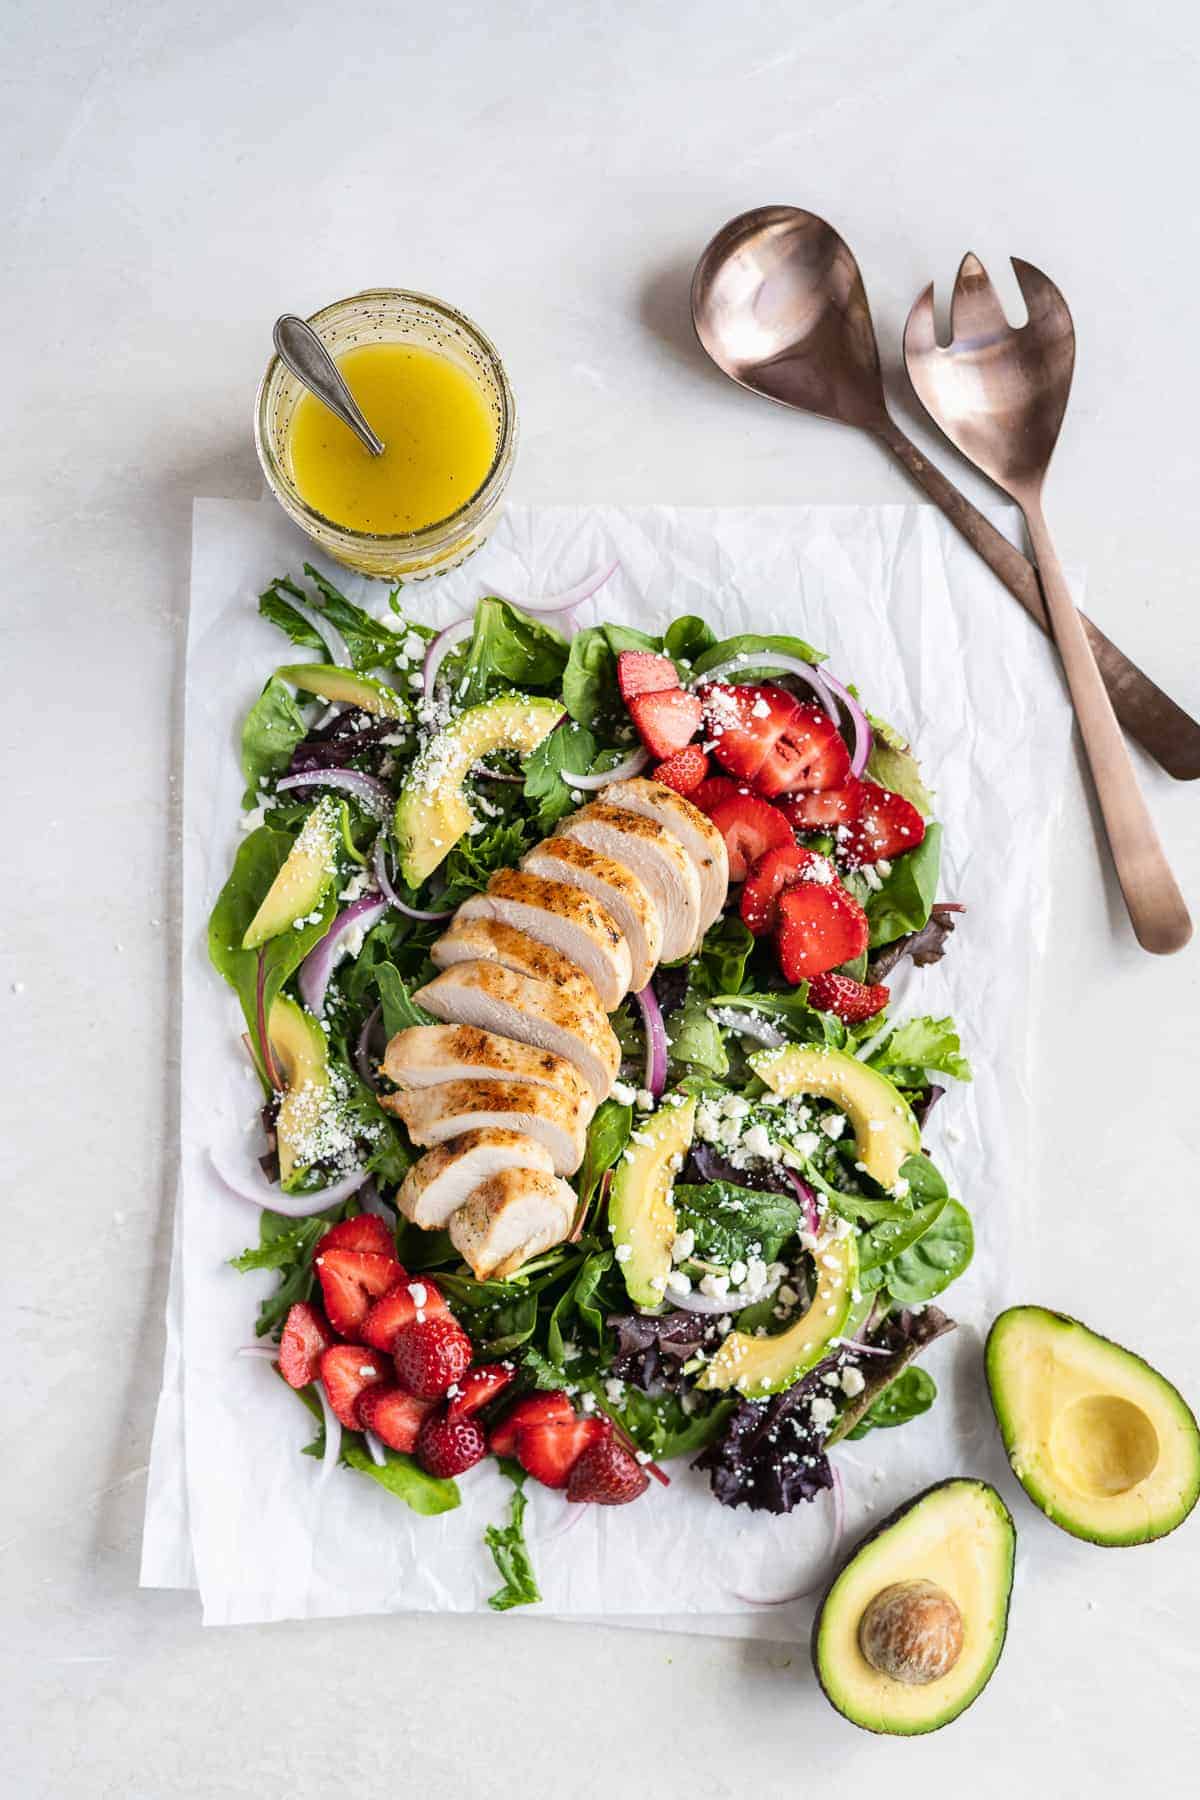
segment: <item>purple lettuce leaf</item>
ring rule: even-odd
[[[885,946],[869,961],[866,979],[870,983],[881,983],[906,956],[910,956],[917,967],[925,967],[940,961],[945,952],[948,939],[955,929],[955,915],[966,911],[962,903],[936,902],[932,908],[929,919],[920,930],[906,934]]]

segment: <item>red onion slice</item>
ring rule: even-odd
[[[252,1345],[240,1346],[234,1353],[235,1359],[269,1359],[273,1361],[278,1359],[280,1352],[279,1345],[272,1343],[257,1343]]]
[[[353,902],[335,917],[329,929],[309,953],[300,966],[297,983],[305,1007],[318,1018],[323,1015],[327,987],[337,960],[338,947],[346,933],[356,928],[365,932],[373,927],[387,910],[387,900],[377,894],[370,893]]]
[[[395,1226],[396,1220],[395,1212],[382,1197],[373,1178],[359,1190],[358,1201],[362,1211],[380,1218],[391,1228]]]
[[[667,1075],[668,1047],[666,1030],[658,1000],[650,984],[633,995],[641,1011],[646,1040],[645,1087],[657,1100],[665,1089]]]
[[[266,966],[265,949],[260,948],[258,954],[256,985],[256,1015],[258,1036],[263,1068],[268,1082],[274,1092],[282,1092],[284,1085],[275,1062],[266,1027],[265,992]]]
[[[781,653],[764,650],[760,653],[746,652],[741,658],[720,664],[695,678],[691,684],[695,689],[732,676],[745,676],[747,671],[754,671],[756,675],[765,670],[780,671],[796,676],[812,689],[819,703],[835,723],[838,723],[836,707],[824,682],[823,673],[802,659]]]
[[[356,1069],[363,1081],[374,1090],[378,1091],[378,1080],[372,1065],[370,1051],[370,1040],[372,1033],[382,1017],[382,1005],[378,1004],[366,1019],[358,1035],[353,1054],[353,1058]]]
[[[333,1410],[322,1383],[317,1382],[316,1389],[323,1413],[325,1439],[319,1486],[323,1487],[331,1471],[337,1466],[341,1451],[343,1427]]]
[[[695,1290],[683,1295],[668,1293],[667,1298],[671,1307],[694,1314],[709,1316],[734,1315],[745,1307],[771,1297],[782,1283],[783,1276],[776,1276],[751,1294],[732,1290],[723,1296],[707,1295]]]
[[[575,585],[557,594],[534,599],[508,600],[508,604],[520,611],[530,614],[546,614],[568,611],[581,604],[595,593],[604,585],[621,566],[615,559],[610,565],[585,577]]]
[[[364,1438],[367,1450],[376,1466],[381,1468],[386,1466],[387,1460],[385,1449],[381,1439],[372,1431],[368,1429],[364,1433]]]
[[[472,635],[474,628],[473,618],[469,617],[454,622],[438,633],[428,644],[423,666],[423,691],[427,697],[432,697],[437,676],[445,656],[460,643]]]
[[[641,773],[650,761],[649,752],[640,747],[611,769],[595,774],[578,775],[567,771],[560,771],[560,777],[568,786],[582,790],[592,791],[600,789],[616,781],[630,778]]]
[[[394,806],[394,797],[384,782],[360,771],[349,769],[331,769],[310,771],[282,777],[276,784],[276,792],[285,792],[306,787],[322,787],[339,790],[350,794],[357,799],[375,816],[382,820],[390,817]]]
[[[851,756],[851,773],[856,778],[861,777],[866,766],[871,750],[873,738],[872,730],[864,709],[841,681],[826,669],[822,668],[818,678],[843,705],[853,729],[854,740]]]
[[[815,1238],[819,1235],[819,1210],[815,1193],[809,1185],[801,1180],[795,1172],[786,1168],[784,1172],[794,1189],[805,1215],[805,1227],[808,1233]]]
[[[297,599],[288,591],[283,596],[285,603],[303,619],[322,640],[328,651],[330,661],[337,666],[352,668],[353,662],[344,638],[328,619],[325,614]]]
[[[827,1565],[836,1562],[844,1531],[845,1517],[845,1499],[842,1478],[836,1464],[830,1463],[832,1481],[829,1490],[831,1505],[831,1529],[830,1542],[824,1560]],[[730,1590],[734,1598],[747,1605],[768,1608],[791,1604],[810,1596],[824,1584],[824,1573],[819,1573],[804,1586],[784,1595],[768,1598],[757,1597]]]
[[[761,1019],[747,1008],[713,1006],[710,1010],[711,1015],[718,1024],[742,1036],[751,1038],[767,1047],[777,1048],[788,1042],[787,1034],[769,1020]]]
[[[376,840],[372,861],[373,870],[380,889],[391,906],[407,917],[420,921],[441,922],[452,917],[454,909],[436,910],[424,910],[413,907],[400,898],[392,883],[388,869],[384,836],[381,832]]]
[[[313,1216],[343,1202],[357,1192],[369,1178],[369,1171],[364,1168],[357,1169],[322,1189],[302,1194],[289,1195],[277,1184],[268,1182],[259,1170],[238,1170],[222,1164],[215,1152],[210,1151],[210,1160],[217,1176],[228,1189],[243,1199],[285,1217],[299,1219]]]

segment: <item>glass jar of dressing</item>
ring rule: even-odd
[[[373,428],[387,448],[376,458],[274,357],[261,383],[256,404],[256,447],[269,486],[290,517],[336,560],[374,576],[422,579],[455,567],[481,545],[494,525],[514,461],[517,437],[516,402],[494,346],[469,319],[436,298],[398,290],[371,290],[328,305],[308,320],[334,359]]]

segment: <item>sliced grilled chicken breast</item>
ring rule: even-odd
[[[501,1035],[470,1023],[453,1023],[406,1028],[389,1041],[382,1064],[383,1071],[397,1086],[406,1089],[430,1086],[456,1080],[523,1080],[574,1093],[584,1104],[595,1105],[592,1090],[573,1062],[565,1056],[508,1033]],[[491,968],[496,975],[508,974],[494,965],[469,965]],[[607,1021],[595,1002],[594,1009],[608,1031]],[[444,977],[428,985],[435,988]]]
[[[564,1240],[570,1232],[577,1196],[566,1182],[536,1169],[508,1168],[480,1185],[449,1221],[450,1239],[480,1280],[507,1278],[534,1256]]]
[[[436,967],[443,969],[461,961],[491,960],[520,974],[551,983],[597,1005],[599,1000],[594,984],[566,955],[511,925],[492,918],[464,918],[460,912],[445,932],[432,946],[430,954]]]
[[[542,1143],[520,1132],[494,1128],[469,1131],[426,1152],[406,1175],[395,1199],[401,1214],[422,1229],[441,1230],[479,1185],[509,1169],[538,1171],[553,1176],[553,1158]]]
[[[610,784],[604,791],[608,803],[639,814],[658,823],[678,838],[697,867],[701,888],[701,935],[716,921],[726,903],[729,881],[728,855],[724,839],[709,819],[689,801],[661,783],[645,778],[634,778]]]
[[[503,921],[564,954],[592,980],[605,1010],[612,1012],[628,992],[631,970],[629,947],[611,914],[588,894],[564,882],[552,881],[517,870],[503,869],[491,877],[485,893],[472,896],[458,908],[459,919],[488,918]]]
[[[499,1129],[523,1133],[543,1144],[552,1157],[556,1174],[571,1174],[578,1168],[584,1153],[589,1108],[568,1094],[533,1083],[463,1080],[381,1097],[381,1105],[400,1118],[413,1142],[422,1147],[439,1144],[469,1132],[484,1129]]]
[[[414,994],[415,1003],[452,1024],[483,1027],[483,1036],[497,1035],[515,1040],[513,1048],[534,1046],[530,1054],[552,1052],[557,1061],[566,1060],[577,1082],[581,1077],[589,1112],[610,1093],[620,1062],[620,1046],[600,1004],[584,1002],[556,987],[489,962],[456,963]]]
[[[701,918],[701,892],[698,869],[678,838],[669,830],[643,814],[618,807],[605,801],[592,802],[561,821],[556,834],[574,839],[622,863],[640,880],[654,900],[662,928],[662,959],[672,962],[688,953],[698,938]]]
[[[630,987],[636,991],[646,987],[662,954],[662,928],[656,904],[642,881],[623,864],[572,837],[552,836],[524,856],[520,867],[535,875],[573,885],[592,895],[610,913],[624,935],[630,951],[631,965]]]

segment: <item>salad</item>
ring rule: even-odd
[[[612,572],[521,608],[494,595],[439,634],[408,616],[400,589],[368,612],[306,564],[307,585],[281,577],[260,598],[260,610],[292,644],[243,723],[243,840],[209,922],[209,954],[242,1003],[245,1050],[263,1087],[259,1166],[221,1177],[260,1208],[259,1238],[234,1264],[278,1276],[257,1317],[257,1346],[318,1421],[306,1453],[379,1482],[420,1514],[452,1509],[473,1466],[492,1456],[514,1483],[511,1514],[486,1535],[503,1584],[490,1603],[501,1609],[540,1598],[521,1523],[530,1478],[581,1504],[635,1503],[672,1463],[705,1472],[716,1503],[782,1514],[836,1486],[837,1443],[901,1426],[933,1405],[937,1388],[917,1357],[953,1323],[934,1303],[972,1258],[972,1222],[921,1145],[922,1124],[950,1081],[971,1079],[951,1018],[889,1016],[889,975],[905,957],[922,967],[942,957],[961,906],[937,900],[941,831],[912,750],[798,636],[718,634],[699,616],[678,617],[660,637],[612,623],[573,629],[574,611]]]

